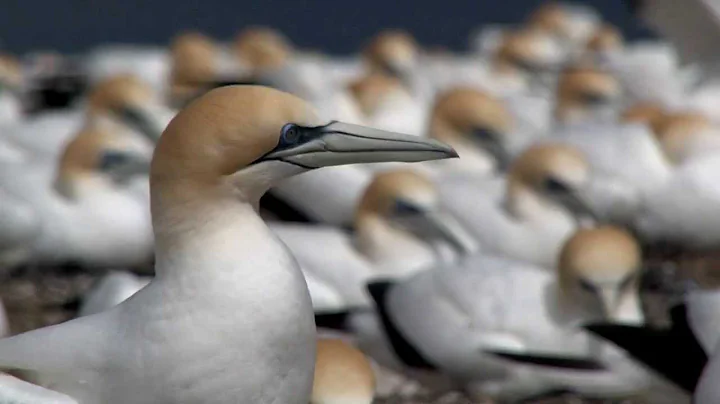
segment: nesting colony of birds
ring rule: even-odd
[[[711,404],[720,402],[720,354],[714,354],[720,333],[720,184],[720,75],[714,65],[720,30],[720,7],[709,0],[655,0],[635,4],[637,16],[660,32],[662,39],[631,42],[595,11],[579,4],[547,2],[518,24],[486,26],[472,35],[467,53],[425,50],[407,31],[380,31],[352,56],[341,57],[300,49],[273,27],[247,27],[226,43],[196,31],[180,32],[166,47],[102,45],[78,57],[51,53],[0,57],[0,269],[1,275],[0,403],[217,403],[354,404],[418,402],[602,402]]]

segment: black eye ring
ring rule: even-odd
[[[284,144],[289,145],[293,145],[299,141],[300,137],[300,131],[298,126],[294,124],[290,123],[283,126],[282,131],[282,140]]]
[[[581,288],[587,292],[594,293],[596,292],[596,287],[591,283],[584,279],[580,279],[579,282]]]
[[[544,185],[549,192],[559,194],[570,193],[570,188],[561,181],[551,177],[545,180]]]

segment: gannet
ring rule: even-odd
[[[604,23],[595,29],[594,33],[590,37],[585,45],[585,49],[593,55],[600,57],[604,59],[613,54],[622,51],[625,44],[624,37],[617,27],[608,23]]]
[[[589,331],[619,346],[635,358],[671,381],[690,394],[696,391],[695,400],[703,397],[701,402],[712,402],[711,397],[717,397],[717,390],[712,386],[715,375],[717,364],[713,365],[713,358],[717,356],[720,319],[718,312],[720,305],[720,294],[715,286],[692,283],[698,286],[686,290],[682,302],[670,310],[671,323],[670,327],[662,328],[648,326],[599,323],[584,325]],[[703,386],[699,386],[700,381],[704,378]]]
[[[233,83],[245,80],[250,73],[249,68],[236,59],[229,50],[215,43],[213,39],[199,32],[189,31],[176,36],[170,45],[170,68],[168,80],[168,103],[174,106],[179,107],[196,97],[209,90],[220,85]]]
[[[140,174],[146,176],[153,149],[152,144],[145,139],[123,132],[124,126],[113,120],[96,118],[88,121],[83,129],[68,143],[55,166],[48,164],[3,164],[0,176],[0,188],[27,201],[41,229],[32,240],[26,240],[31,262],[44,265],[74,263],[89,267],[135,266],[147,262],[152,256],[152,236],[147,196],[143,199],[129,190],[132,179]],[[20,222],[27,214],[14,219]]]
[[[24,77],[22,67],[19,61],[9,55],[0,54],[0,126],[17,122],[23,118],[23,108],[20,97],[21,92],[24,88]]]
[[[641,254],[638,242],[624,230],[611,227],[579,230],[561,250],[558,269],[553,273],[531,265],[498,257],[479,255],[470,257],[458,266],[419,273],[405,281],[371,284],[379,303],[385,329],[392,330],[391,342],[396,349],[402,346],[407,360],[409,351],[437,370],[449,375],[472,393],[479,390],[497,398],[520,398],[556,389],[568,389],[581,393],[612,397],[645,392],[653,381],[650,376],[611,346],[594,341],[579,326],[586,321],[605,318],[628,324],[640,324],[643,320],[638,294]],[[542,358],[561,358],[554,367]]]
[[[525,27],[508,32],[504,37],[492,60],[492,69],[495,79],[499,81],[499,86],[525,92],[532,90],[544,95],[551,92],[552,78],[557,70],[566,62],[567,52],[551,34],[539,29]]]
[[[427,122],[427,105],[414,98],[408,90],[398,78],[379,73],[371,73],[353,81],[347,86],[363,115],[365,122],[371,126],[390,131],[400,131],[404,133],[420,135],[424,133]]]
[[[474,192],[480,193],[484,191],[484,186],[468,186],[464,178],[448,181],[454,177],[469,177],[473,180],[494,173],[496,167],[505,168],[513,151],[519,150],[527,143],[527,139],[514,132],[514,119],[502,101],[484,92],[465,87],[451,90],[439,95],[432,108],[424,135],[451,144],[461,156],[457,163],[431,162],[414,165],[415,169],[423,171],[442,189],[440,193],[443,198]],[[334,225],[350,225],[359,200],[372,179],[373,173],[386,171],[403,165],[399,163],[386,163],[358,166],[346,166],[323,169],[289,179],[272,190],[272,194],[317,221]]]
[[[106,116],[119,121],[139,135],[155,141],[160,135],[173,114],[146,83],[131,75],[121,75],[109,78],[98,83],[89,93],[85,104],[69,111],[48,112],[4,129],[3,134],[7,139],[27,150],[24,161],[39,161],[39,163],[54,163],[62,151],[64,146],[81,128],[87,117]]]
[[[234,403],[238,400],[307,404],[311,396],[316,338],[310,298],[302,275],[284,246],[272,234],[257,213],[259,197],[276,181],[317,167],[350,163],[395,160],[413,161],[456,156],[451,148],[438,142],[335,122],[323,123],[304,101],[285,93],[259,86],[229,86],[211,91],[188,105],[172,120],[156,147],[151,168],[151,203],[155,248],[156,277],[136,295],[108,311],[0,340],[0,367],[33,371],[39,383],[82,402],[125,403],[169,402],[178,403]]]
[[[566,46],[575,51],[578,47],[582,47],[593,34],[598,26],[601,22],[599,16],[592,8],[566,2],[556,1],[547,1],[531,13],[527,21],[527,25],[536,28],[544,30],[554,35],[563,42]]]
[[[370,300],[365,291],[365,284],[372,278],[401,278],[417,271],[437,266],[439,262],[451,261],[474,250],[476,246],[472,238],[454,218],[441,210],[438,192],[433,183],[418,172],[407,168],[388,171],[375,175],[358,204],[354,224],[354,234],[350,234],[336,227],[276,222],[269,226],[287,246],[296,258],[308,281],[315,310],[321,312],[335,311],[350,308],[370,307]],[[324,250],[323,254],[316,254],[321,245]],[[332,291],[330,297],[326,295],[327,289]]]
[[[528,148],[512,162],[507,177],[488,189],[488,198],[457,198],[452,201],[446,201],[446,209],[461,221],[465,227],[474,237],[484,251],[554,269],[559,250],[568,237],[572,235],[580,223],[595,216],[587,201],[592,182],[591,169],[585,156],[573,147],[555,143],[539,143]]]
[[[318,58],[310,55],[304,54],[295,49],[289,39],[277,30],[266,26],[249,26],[238,33],[232,45],[233,52],[238,61],[249,69],[252,79],[298,96],[306,100],[313,102],[324,99],[333,94],[343,79],[331,75],[329,69],[325,69],[325,64],[318,62]]]
[[[614,122],[617,116],[622,94],[622,87],[616,78],[610,74],[599,69],[590,67],[571,67],[564,70],[560,75],[558,81],[555,110],[554,115],[556,120],[563,125],[575,125],[590,122]]]
[[[83,58],[83,70],[92,84],[107,78],[123,74],[131,74],[147,82],[157,94],[165,94],[167,90],[171,64],[169,51],[166,47],[131,44],[105,44],[89,51]]]

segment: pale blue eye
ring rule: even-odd
[[[104,152],[101,156],[99,164],[101,170],[106,171],[112,170],[122,165],[126,164],[129,160],[129,156],[125,153],[120,151],[113,150],[109,150]]]
[[[293,124],[286,124],[282,129],[281,140],[281,144],[285,146],[290,146],[294,145],[298,143],[301,137],[300,129],[297,125]]]

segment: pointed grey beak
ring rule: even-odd
[[[439,240],[448,244],[457,251],[459,255],[467,255],[477,250],[477,244],[473,238],[455,218],[441,212],[429,211],[422,216],[423,219],[420,224],[418,231],[424,238]]]
[[[559,202],[567,209],[571,212],[573,216],[579,220],[586,219],[590,219],[596,222],[600,221],[599,217],[596,214],[590,207],[588,203],[579,195],[575,192],[569,192],[557,197]]]
[[[446,243],[454,249],[461,255],[467,255],[477,250],[477,244],[473,238],[455,218],[450,215],[440,211],[424,209],[413,204],[402,200],[397,200],[395,209],[396,214],[391,217],[391,220],[418,237],[429,242],[440,241]]]
[[[424,139],[419,137],[380,130],[362,126],[336,122],[332,122],[326,125],[318,127],[303,127],[292,124],[286,125],[276,148],[257,161],[279,160],[309,169],[355,163],[398,162],[415,162],[459,157],[452,147],[432,139]]]

